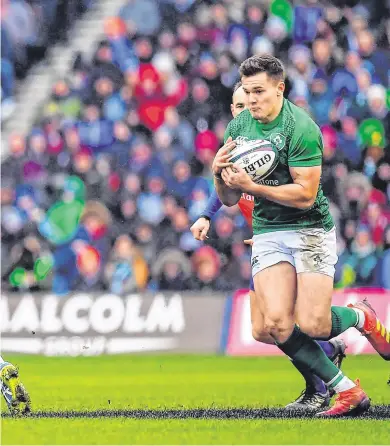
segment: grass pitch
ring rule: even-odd
[[[348,357],[343,366],[344,371],[352,378],[359,377],[363,386],[370,395],[374,407],[367,416],[357,419],[329,420],[315,420],[308,417],[288,418],[281,410],[282,406],[296,397],[304,385],[287,358],[239,358],[208,356],[119,356],[113,357],[47,358],[28,356],[8,356],[5,358],[19,365],[22,378],[32,397],[34,413],[32,417],[16,419],[8,417],[2,400],[3,413],[1,439],[1,444],[308,444],[390,444],[390,388],[386,383],[390,371],[389,363],[376,356]]]

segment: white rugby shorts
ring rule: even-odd
[[[264,269],[284,261],[288,262],[294,266],[297,273],[312,272],[319,273],[334,277],[335,269],[335,265],[337,261],[336,234],[335,228],[327,232],[321,228],[309,228],[300,230],[278,231],[256,235],[253,236],[253,241],[251,261],[252,269],[252,277]]]

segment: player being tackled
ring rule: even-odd
[[[361,303],[352,307],[332,307],[334,267],[337,261],[336,246],[336,233],[328,202],[323,193],[320,181],[323,149],[321,130],[303,109],[299,108],[283,97],[285,86],[283,64],[273,56],[252,56],[241,64],[240,73],[243,89],[246,95],[248,108],[231,121],[226,129],[224,146],[217,153],[212,166],[217,194],[224,205],[233,206],[240,200],[242,193],[254,196],[252,263],[252,274],[254,281],[254,304],[251,308],[252,328],[256,339],[272,338],[274,343],[300,367],[317,375],[337,397],[333,407],[316,415],[332,417],[359,413],[369,408],[370,400],[361,388],[358,380],[354,382],[342,373],[314,339],[330,340],[353,326],[367,336],[372,327],[373,313]],[[246,171],[230,161],[230,153],[236,146],[236,138],[271,141],[279,151],[278,164],[266,179],[275,180],[267,184],[256,183]]]
[[[329,405],[332,390],[328,391],[323,381],[309,370],[292,360],[292,363],[302,375],[306,383],[306,387],[295,401],[285,406],[290,410],[317,410],[325,408]],[[210,226],[211,219],[223,205],[218,196],[214,190],[204,211],[192,226],[191,231],[195,238],[202,241],[206,239]],[[318,343],[327,355],[339,369],[344,358],[346,346],[341,339],[334,339],[327,341],[319,341]],[[247,99],[240,81],[234,87],[231,107],[231,111],[234,118],[247,108]],[[254,197],[243,193],[238,203],[240,211],[246,220],[249,227],[252,231],[252,214],[254,206]],[[274,344],[274,339],[270,336],[260,333],[255,329],[252,334],[257,341],[270,344]],[[256,303],[254,290],[253,279],[251,279],[249,286],[249,292],[251,308],[252,313],[260,310],[256,308]],[[253,240],[245,240],[245,244],[252,245]]]

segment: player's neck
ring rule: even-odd
[[[284,98],[282,95],[281,98],[278,103],[274,111],[266,118],[261,120],[257,120],[262,124],[268,124],[275,120],[279,115],[281,112],[283,106]]]

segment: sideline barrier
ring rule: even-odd
[[[1,327],[1,352],[24,353],[52,356],[91,356],[103,354],[167,352],[174,353],[218,353],[226,298],[224,294],[187,293],[167,293],[153,294],[137,294],[121,297],[110,294],[98,294],[79,293],[66,297],[44,294],[24,294],[18,295],[2,294],[0,305]]]
[[[256,342],[253,338],[251,333],[250,306],[248,290],[238,290],[227,304],[230,309],[230,317],[225,320],[222,344],[221,348],[227,355],[257,355],[261,356],[274,355],[282,355],[282,353],[277,347]],[[390,328],[390,291],[379,289],[349,289],[351,290],[335,291],[332,304],[339,306],[345,306],[349,303],[354,303],[367,297],[375,309],[380,320],[384,323],[386,327]],[[376,353],[365,337],[361,336],[357,330],[350,328],[339,337],[344,339],[348,347],[348,354],[369,354]]]

